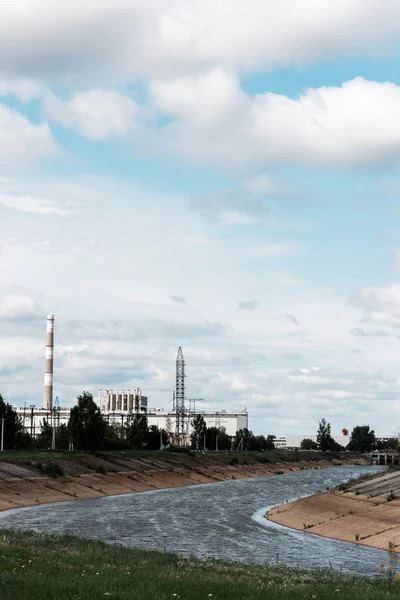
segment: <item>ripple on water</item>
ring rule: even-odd
[[[387,553],[363,546],[319,537],[311,534],[295,531],[267,521],[263,516],[268,508],[286,501],[312,494],[364,473],[376,471],[380,467],[363,467],[349,466],[329,469],[305,471],[275,476],[236,480],[219,483],[71,502],[58,503],[12,510],[0,513],[0,527],[10,527],[18,529],[32,529],[42,532],[68,533],[138,548],[161,549],[201,557],[235,560],[252,563],[275,562],[277,556],[287,564],[311,568],[328,567],[343,571],[368,575],[376,573],[379,562],[387,559]]]

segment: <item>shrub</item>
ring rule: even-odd
[[[194,452],[189,448],[181,446],[178,446],[170,445],[168,449],[169,452],[179,453],[186,454],[190,456],[196,456],[195,452]]]
[[[42,465],[42,473],[47,476],[55,478],[61,476],[64,474],[62,469],[59,464],[58,464],[54,462],[49,462]]]

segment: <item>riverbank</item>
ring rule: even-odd
[[[343,484],[336,489],[281,505],[269,511],[266,516],[271,521],[293,528],[322,536],[387,550],[390,542],[396,551],[400,551],[400,471],[389,472],[351,485]]]
[[[272,566],[184,558],[168,553],[129,549],[100,542],[79,539],[69,536],[54,536],[24,532],[0,530],[0,575],[2,600],[69,600],[73,598],[96,600],[100,598],[147,600],[151,598],[166,600],[203,600],[209,598],[213,600],[242,600],[246,598],[276,600],[293,600],[320,598],[327,600],[390,600],[398,598],[400,583],[393,577],[382,576],[374,579],[339,574],[332,571],[313,571],[290,568],[280,564]]]
[[[5,459],[0,459],[0,510],[40,504],[124,494],[252,477],[273,475],[309,469],[318,469],[342,465],[365,464],[358,456],[345,454],[328,456],[322,453],[304,452],[271,451],[263,453],[199,453],[147,452],[88,454],[37,453],[7,454]]]

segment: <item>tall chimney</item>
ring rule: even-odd
[[[47,318],[46,349],[45,356],[45,364],[44,387],[44,408],[50,411],[53,407],[53,362],[54,340],[54,315],[48,315]]]

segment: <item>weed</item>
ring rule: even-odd
[[[394,500],[395,499],[395,495],[393,491],[391,491],[387,494],[386,501],[389,502],[390,502]]]
[[[45,463],[42,467],[42,471],[44,475],[54,478],[59,477],[64,475],[63,471],[59,464],[54,462],[47,462],[49,463]]]
[[[388,545],[389,563],[387,566],[385,572],[385,566],[383,562],[380,563],[378,569],[381,576],[390,579],[397,579],[396,575],[398,558],[398,554],[395,548],[396,548],[393,542],[389,541]]]
[[[354,535],[356,541],[359,541],[360,537],[359,533],[356,533],[355,536]]]

